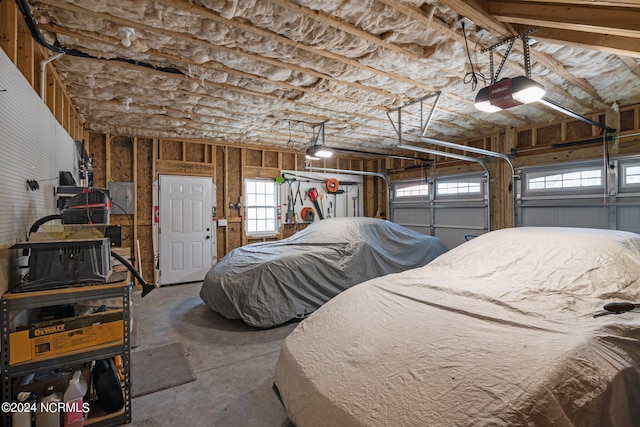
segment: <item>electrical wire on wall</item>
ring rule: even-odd
[[[121,207],[121,206],[111,199],[111,203],[122,211],[122,213],[126,215],[127,218],[129,223],[129,227],[128,234],[124,237],[122,239],[123,241],[126,240],[131,237],[132,232],[133,228],[133,223],[131,217],[131,215],[125,211],[125,209]]]
[[[476,90],[478,82],[478,78],[482,79],[485,86],[487,82],[487,78],[480,72],[475,70],[474,63],[471,56],[467,36],[465,30],[465,25],[464,21],[461,23],[462,27],[462,31],[464,39],[467,56],[471,69],[470,71],[466,73],[463,79],[463,84],[471,84],[472,91]],[[477,47],[481,40],[480,37],[476,42],[474,49],[474,57],[477,50]]]

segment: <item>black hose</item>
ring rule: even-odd
[[[28,233],[30,234],[36,232],[41,225],[49,221],[54,220],[62,220],[62,215],[60,214],[52,214],[54,215],[49,215],[41,218],[39,219],[35,222],[33,224],[30,228]],[[28,237],[27,235],[27,239],[28,241]]]
[[[33,38],[42,46],[56,53],[62,53],[66,55],[85,58],[103,60],[110,60],[124,62],[173,74],[179,74],[184,75],[184,73],[178,69],[171,67],[158,67],[151,64],[120,57],[112,58],[99,58],[77,50],[64,48],[52,45],[45,40],[32,14],[27,0],[15,0],[16,3],[25,20]]]
[[[52,215],[46,216],[39,219],[30,226],[26,240],[29,241],[29,235],[37,231],[41,225],[49,221],[56,220],[62,220],[62,214],[54,214]],[[29,248],[24,248],[23,251],[23,256],[29,256]]]
[[[154,285],[147,284],[140,274],[137,271],[127,260],[118,254],[111,250],[111,255],[123,264],[134,276],[139,282],[143,288],[141,296],[143,297],[155,289]]]

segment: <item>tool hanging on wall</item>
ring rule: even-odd
[[[296,193],[294,200],[294,207],[297,202],[298,198],[299,198],[301,206],[302,205],[304,204],[301,193],[300,188],[300,183],[298,180],[298,183]]]
[[[307,192],[309,198],[314,204],[318,213],[318,215],[321,220],[324,219],[323,213],[320,206],[318,202],[318,195],[319,197],[318,191],[316,187],[310,188]]]
[[[345,192],[344,190],[344,201],[345,213],[345,217],[349,217],[349,199],[348,192],[349,194],[349,190],[348,188]]]
[[[312,207],[304,207],[301,211],[301,218],[303,222],[310,223],[314,221],[315,219],[315,213]]]
[[[294,204],[291,180],[287,180],[288,189],[287,196],[287,210],[286,214],[285,221],[288,224],[292,224],[294,221],[295,213],[293,205]]]
[[[340,194],[344,194],[346,190],[342,189],[338,189],[338,190],[332,193],[333,197],[332,208],[333,206],[333,217],[337,217],[337,203],[338,205],[337,199],[337,195]],[[346,214],[345,212],[345,216],[347,216]]]
[[[329,193],[333,193],[337,192],[340,186],[340,182],[335,178],[329,178],[325,183],[326,188]]]

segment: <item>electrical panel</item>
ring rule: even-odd
[[[109,182],[108,187],[112,202],[111,212],[113,215],[124,214],[135,214],[135,187],[134,182]]]

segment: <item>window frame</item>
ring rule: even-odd
[[[591,164],[587,164],[561,169],[557,168],[547,168],[539,170],[526,172],[524,188],[527,194],[540,194],[577,193],[598,193],[603,191],[605,187],[607,177],[603,170],[602,166]],[[595,171],[599,172],[600,176],[596,177],[601,181],[598,185],[586,185],[566,186],[562,185],[554,188],[531,188],[531,180],[559,175],[561,184],[571,179],[577,179],[581,181],[585,181],[596,178],[592,177],[568,178],[564,177],[571,174],[590,172]]]
[[[443,179],[435,179],[434,191],[436,199],[449,198],[456,198],[471,196],[484,196],[483,177],[479,176],[457,176],[459,177],[451,178],[447,177]],[[466,188],[470,188],[472,183],[474,187],[477,185],[478,191],[457,191],[453,192],[451,191],[442,192],[440,185],[448,185],[455,184],[458,189],[460,188],[460,184],[466,184]]]
[[[275,181],[262,178],[244,178],[244,207],[245,217],[244,222],[246,235],[254,237],[273,236],[279,233],[280,222],[278,217],[279,203],[279,187]],[[250,221],[263,221],[265,224],[273,220],[273,228],[266,228],[263,230],[251,230],[255,227],[250,226]],[[268,185],[272,188],[272,192],[265,190],[261,192],[257,189],[250,191],[250,184]],[[251,218],[251,211],[254,209],[263,209],[263,215],[256,218]],[[273,204],[267,203],[272,195],[273,199]],[[263,204],[259,203],[261,197],[265,197]]]
[[[620,181],[619,185],[621,189],[640,189],[640,181],[636,183],[631,183],[627,182],[627,178],[629,175],[627,172],[629,168],[640,168],[640,160],[635,162],[626,162],[620,165]],[[636,175],[640,178],[640,172]]]
[[[429,188],[431,184],[422,182],[420,183],[412,182],[398,185],[394,189],[394,199],[400,199],[407,200],[413,198],[420,198],[429,197],[431,192]],[[417,187],[421,187],[417,192],[410,194],[399,194],[399,191],[415,188],[419,188]]]

